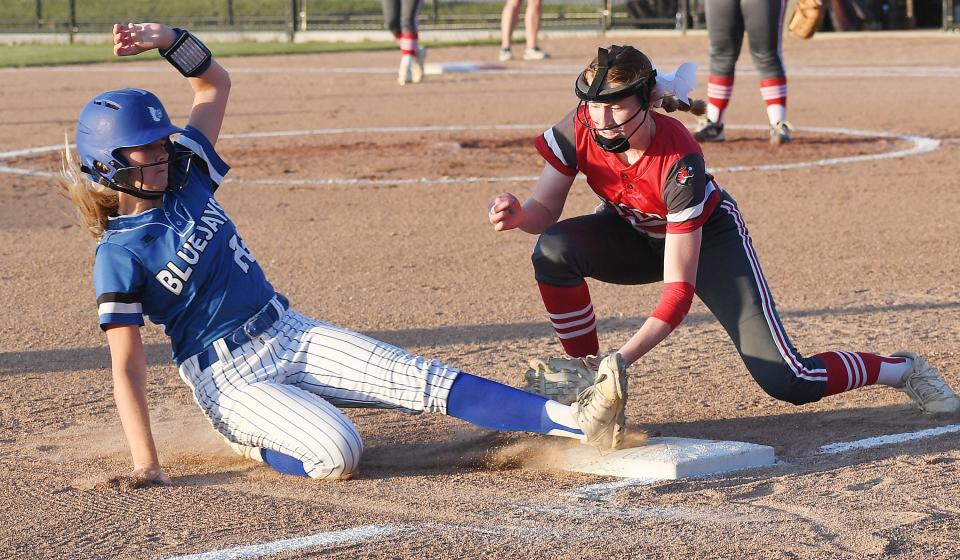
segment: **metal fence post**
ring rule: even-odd
[[[76,8],[76,0],[69,0],[69,43],[74,43],[75,35],[79,30],[77,27]]]
[[[437,25],[439,21],[439,10],[438,8],[439,0],[432,0],[432,8],[433,20],[433,24]]]
[[[226,0],[226,7],[227,25],[232,27],[234,24],[234,0]]]
[[[290,0],[290,11],[289,15],[290,17],[287,23],[288,30],[288,34],[289,42],[294,42],[295,35],[296,31],[296,25],[298,14],[297,3],[298,5],[298,0]]]
[[[37,24],[38,28],[42,27],[42,0],[35,0],[35,8]]]
[[[601,32],[605,34],[605,31],[612,27],[613,13],[613,4],[612,0],[605,0],[601,20]]]

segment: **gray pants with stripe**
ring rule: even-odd
[[[786,76],[781,54],[782,28],[786,0],[706,0],[706,20],[710,44],[710,75],[728,77],[734,75],[735,65],[741,50],[744,32],[747,34],[749,46],[754,64],[762,79]]]
[[[386,27],[395,35],[402,33],[418,33],[418,19],[423,0],[383,0],[383,13]]]
[[[819,401],[826,389],[826,368],[819,358],[801,356],[790,342],[782,326],[750,238],[736,204],[727,194],[723,192],[723,201],[715,210],[704,227],[696,288],[696,293],[726,330],[750,373],[763,390],[775,398],[796,404]],[[635,285],[663,281],[664,241],[639,232],[612,211],[606,209],[597,213],[564,220],[547,229],[541,236],[533,254],[535,277],[540,282],[561,286],[576,286],[589,277],[611,284]]]
[[[246,343],[231,354],[222,340],[213,343],[220,359],[201,371],[196,355],[180,365],[180,375],[192,389],[195,399],[215,429],[229,441],[248,446],[272,449],[301,460],[308,475],[314,478],[344,478],[357,468],[363,448],[361,437],[353,424],[337,407],[391,408],[414,414],[425,411],[445,413],[449,391],[459,371],[434,360],[428,360],[372,338],[308,318],[288,309],[276,323],[261,336]]]

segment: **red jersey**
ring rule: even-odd
[[[590,122],[587,107],[580,106],[581,120],[572,111],[557,124],[535,139],[536,147],[544,159],[558,171],[570,176],[583,172],[591,189],[609,206],[636,229],[651,236],[663,238],[666,233],[682,233],[694,231],[705,223],[720,200],[720,190],[706,170],[701,147],[683,124],[673,118],[651,110],[648,115],[655,120],[656,130],[652,142],[641,158],[631,166],[621,162],[615,154],[603,150],[594,142],[593,133],[579,121]]]

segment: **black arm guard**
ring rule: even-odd
[[[159,51],[160,56],[164,58],[180,72],[184,77],[196,77],[206,71],[212,61],[211,51],[198,39],[188,31],[174,27],[178,37],[168,49]]]

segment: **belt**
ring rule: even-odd
[[[220,354],[217,349],[218,344],[221,348],[220,353],[231,353],[246,343],[260,336],[277,322],[289,306],[287,298],[280,294],[276,294],[268,303],[255,314],[241,325],[223,337],[213,342],[196,355],[198,366],[202,372],[212,364],[220,360]]]

